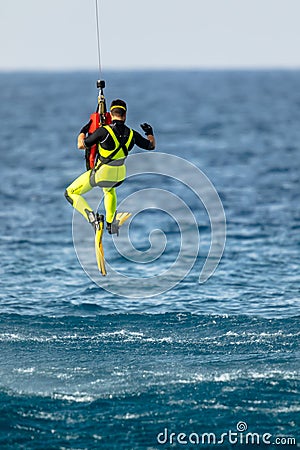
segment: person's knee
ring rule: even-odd
[[[72,205],[73,205],[73,199],[70,197],[68,189],[66,189],[64,194],[67,201]]]

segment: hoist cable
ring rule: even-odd
[[[101,53],[100,36],[100,32],[99,19],[99,15],[98,0],[95,0],[96,14],[96,20],[97,34],[98,52],[98,59],[99,69],[100,79],[102,76],[101,57]]]

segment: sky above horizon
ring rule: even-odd
[[[103,70],[117,69],[186,68],[300,68],[300,29],[299,25],[300,11],[300,0],[185,0],[153,0],[146,2],[139,0],[98,0],[99,10],[101,50],[101,62]],[[6,0],[1,0],[0,33],[1,51],[0,70],[98,70],[98,63],[95,0],[53,0],[49,1],[31,0],[14,2]]]

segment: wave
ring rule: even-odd
[[[192,425],[202,430],[234,428],[240,420],[246,420],[250,430],[259,430],[264,425],[264,432],[296,436],[299,430],[294,417],[299,413],[299,369],[298,364],[299,318],[271,319],[241,315],[199,315],[179,312],[162,314],[108,314],[84,317],[76,316],[52,317],[10,314],[0,315],[0,380],[1,425],[0,436],[1,448],[12,450],[20,445],[40,449],[46,438],[49,448],[101,448],[113,450],[141,450],[155,444],[155,435],[168,426],[183,430]],[[101,437],[111,435],[113,429],[114,441],[107,446]]]

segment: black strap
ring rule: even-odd
[[[86,148],[85,153],[85,159],[86,165],[86,169],[89,170],[91,169],[90,164],[89,158],[90,160],[90,154],[91,150],[90,148]]]
[[[107,157],[106,158],[102,156],[98,153],[98,156],[101,162],[102,163],[98,166],[100,167],[104,164],[109,164],[117,154],[121,148],[123,150],[125,157],[125,159],[128,155],[128,150],[125,144],[129,138],[129,136],[125,137],[123,135],[123,139],[119,140],[119,146]]]

